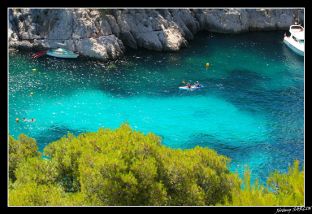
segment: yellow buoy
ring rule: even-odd
[[[38,69],[34,68],[33,67],[32,71],[36,71]]]
[[[206,63],[205,66],[206,69],[208,69],[210,65],[209,63]]]
[[[33,92],[30,92],[30,96],[34,95],[33,94]]]

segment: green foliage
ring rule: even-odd
[[[12,189],[9,192],[9,205],[12,206],[48,206],[46,205],[52,206],[61,205],[63,201],[62,198],[62,194],[64,194],[61,187],[59,187],[55,185],[39,185],[34,182],[29,182],[31,183],[28,183],[17,185]]]
[[[14,179],[10,177],[9,186],[9,205],[18,205],[40,206],[49,205],[77,206],[118,205],[230,205],[288,205],[301,205],[303,201],[303,172],[299,171],[298,162],[285,174],[274,173],[268,180],[269,188],[256,184],[251,187],[249,171],[247,170],[244,180],[245,188],[241,189],[241,181],[237,175],[230,172],[227,167],[229,159],[209,149],[197,147],[187,150],[177,150],[168,148],[162,145],[159,137],[150,133],[146,135],[131,129],[128,124],[124,124],[116,130],[100,129],[96,132],[81,134],[76,137],[70,134],[50,144],[43,150],[48,159],[42,159],[39,155],[33,140],[24,136],[17,141],[10,137],[10,147],[19,148],[23,155],[18,154],[17,149],[11,149]],[[20,143],[26,141],[30,143],[26,149],[20,149]]]
[[[38,150],[36,142],[33,138],[28,137],[23,134],[21,134],[18,139],[19,140],[15,140],[12,136],[9,136],[9,178],[13,180],[14,182],[16,178],[14,173],[16,168],[17,168],[18,164],[22,162],[28,158],[35,157],[40,157],[40,153],[36,150]]]
[[[33,182],[37,184],[42,184],[47,185],[55,183],[58,173],[58,172],[53,162],[37,157],[33,157],[35,158],[29,158],[23,162],[19,164],[19,165],[15,172],[16,178],[16,183],[29,183]]]
[[[218,202],[222,202],[225,196],[230,197],[230,191],[234,185],[238,184],[237,176],[230,173],[227,166],[229,159],[211,150],[198,147],[188,150],[174,150],[161,145],[159,137],[150,133],[146,135],[132,130],[128,124],[125,124],[113,131],[109,129],[101,129],[94,133],[82,134],[76,137],[70,134],[50,144],[45,148],[44,152],[48,160],[35,157],[26,159],[15,170],[16,180],[11,189],[12,195],[9,200],[13,200],[12,204],[19,204],[38,205],[59,203],[59,205],[69,204],[94,205],[212,205]],[[41,198],[45,198],[38,189],[43,191],[49,187],[55,192],[56,198],[50,199],[48,196],[44,202],[38,202]],[[37,187],[36,191],[32,192],[31,188]],[[20,199],[16,200],[19,193]]]
[[[232,190],[232,200],[226,202],[226,205],[231,206],[304,206],[304,172],[299,170],[299,161],[295,161],[292,167],[289,168],[288,173],[282,174],[277,171],[270,175],[267,181],[268,186],[259,185],[257,180],[254,185],[251,186],[250,181],[250,173],[247,169],[244,176],[244,188],[237,188]]]
[[[272,188],[277,195],[278,193],[279,199],[279,204],[281,205],[296,206],[300,205],[304,205],[304,170],[300,171],[299,168],[299,162],[300,161],[296,160],[293,165],[294,166],[289,167],[288,173],[285,174],[281,174],[277,172],[274,172],[269,178],[267,182],[270,188]]]

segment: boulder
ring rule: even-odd
[[[109,60],[110,59],[115,59],[121,56],[124,52],[124,48],[122,44],[115,35],[110,35],[108,36],[102,36],[98,38],[87,38],[79,40],[78,39],[75,43],[76,49],[80,54],[98,59],[105,61]]]
[[[180,50],[181,47],[186,47],[187,45],[187,40],[184,38],[179,30],[180,29],[174,28],[166,28],[168,29],[164,29],[164,43],[163,41],[164,46],[164,50],[169,51],[176,51]]]

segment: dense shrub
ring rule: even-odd
[[[163,146],[159,137],[150,133],[146,135],[131,129],[128,124],[124,124],[117,130],[101,129],[93,133],[84,133],[76,137],[70,134],[50,144],[44,149],[44,154],[49,158],[45,159],[40,157],[33,140],[24,136],[20,137],[16,142],[11,136],[9,141],[10,147],[19,149],[10,149],[10,173],[9,198],[9,205],[34,205],[38,206],[53,205],[79,206],[88,205],[189,205],[257,205],[278,204],[301,205],[303,200],[303,172],[299,172],[298,163],[286,175],[277,173],[271,176],[268,182],[272,191],[268,191],[266,187],[256,185],[251,187],[248,172],[245,177],[245,188],[241,189],[241,182],[237,175],[230,172],[227,167],[229,159],[209,149],[197,147],[188,150],[172,149]],[[25,141],[30,143],[29,147],[24,145]],[[285,200],[281,200],[282,196]]]
[[[289,167],[288,173],[282,174],[276,171],[270,175],[267,181],[267,186],[259,185],[258,180],[251,186],[250,179],[250,175],[249,170],[246,171],[244,177],[244,188],[238,188],[232,190],[232,200],[226,202],[225,205],[232,206],[304,206],[304,172],[299,170],[299,161],[295,161],[293,166]]]
[[[26,136],[23,134],[21,134],[18,139],[19,140],[15,140],[12,136],[9,136],[9,178],[13,180],[14,182],[16,178],[15,175],[15,169],[17,168],[18,164],[22,162],[28,158],[35,157],[40,157],[40,153],[36,150],[38,150],[37,145],[35,140]]]

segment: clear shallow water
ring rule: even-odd
[[[10,54],[9,65],[9,133],[15,137],[23,133],[35,138],[41,150],[49,143],[63,136],[69,131],[75,134],[87,131],[95,131],[101,127],[117,128],[122,122],[129,122],[132,127],[145,133],[152,131],[163,138],[163,143],[169,147],[187,149],[198,145],[211,148],[231,158],[231,170],[242,173],[246,164],[252,171],[252,179],[258,178],[263,182],[272,170],[286,171],[293,160],[298,159],[303,163],[304,145],[304,59],[292,52],[282,42],[283,32],[260,32],[238,35],[228,35],[204,33],[198,34],[188,47],[176,53],[162,53],[143,51],[129,51],[124,58],[109,64],[85,59],[67,60],[44,57],[32,61],[31,53]],[[183,80],[200,81],[206,88],[192,92],[179,90]],[[37,118],[35,123],[15,122],[15,118]],[[207,71],[204,66],[207,61],[211,64]]]

